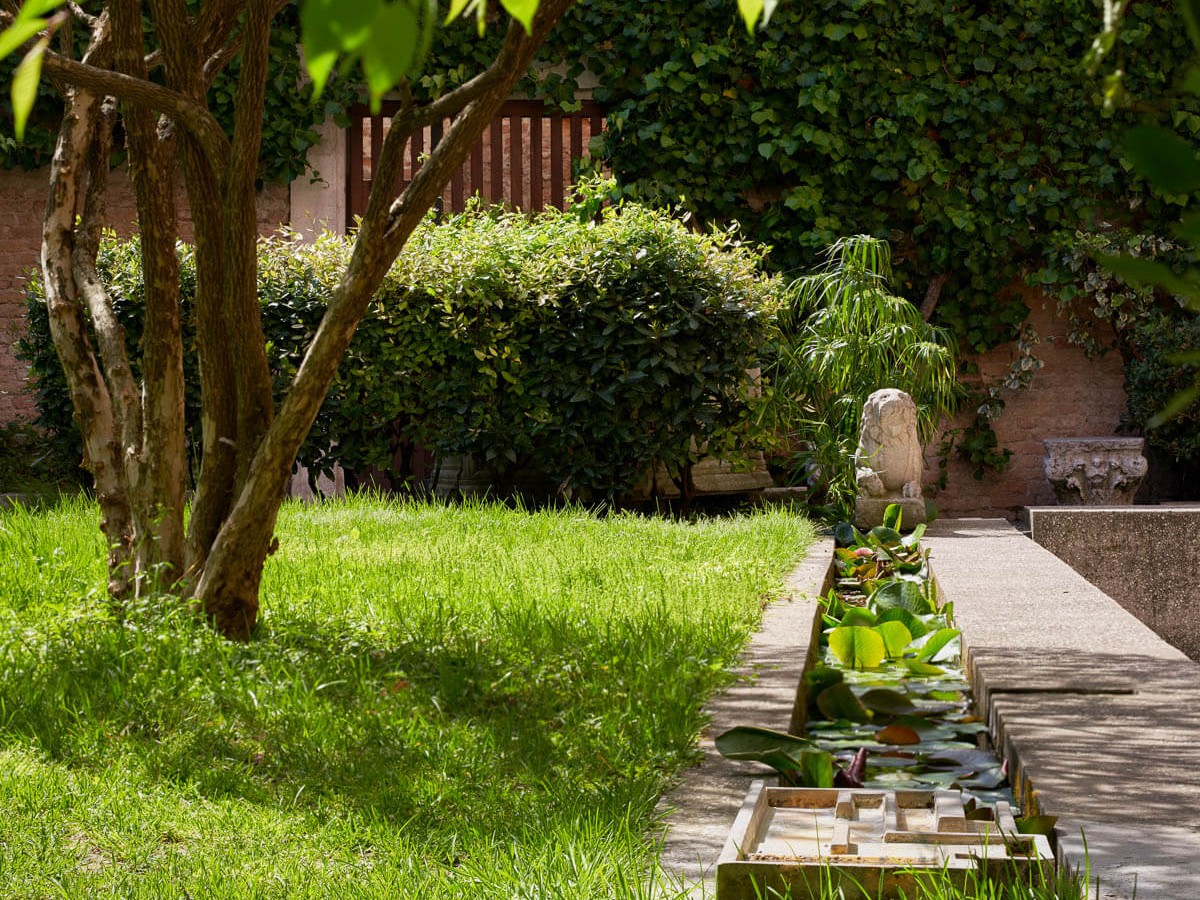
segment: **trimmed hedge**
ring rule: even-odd
[[[761,253],[741,245],[733,232],[696,233],[666,213],[630,205],[603,211],[597,220],[552,210],[534,219],[481,208],[417,230],[372,302],[299,459],[314,470],[327,471],[335,460],[354,472],[372,465],[387,471],[401,441],[414,441],[441,453],[471,453],[487,463],[502,485],[520,470],[538,470],[585,498],[623,494],[658,459],[674,472],[695,458],[697,445],[719,453],[754,445],[761,435],[752,412],[752,386],[746,374],[764,353],[779,283],[760,274]],[[289,236],[260,243],[259,292],[279,392],[292,377],[350,252],[348,242],[330,235],[309,246]],[[61,374],[50,344],[40,285],[30,285],[29,334],[23,346],[37,379],[39,423],[76,456],[79,447]],[[141,296],[136,242],[108,241],[99,262],[134,348],[140,331]],[[185,305],[190,305],[195,276],[190,249],[182,246]],[[188,418],[198,435],[198,396],[188,396]],[[195,360],[189,356],[190,383],[195,384]]]

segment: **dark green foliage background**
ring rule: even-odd
[[[1026,314],[1023,304],[1000,294],[1030,264],[1040,264],[1049,233],[1099,228],[1114,220],[1145,229],[1177,218],[1179,211],[1128,170],[1114,144],[1119,134],[1145,116],[1192,138],[1200,128],[1198,101],[1176,97],[1173,88],[1191,49],[1181,22],[1168,2],[1134,2],[1125,15],[1117,55],[1133,105],[1108,117],[1101,108],[1099,79],[1085,72],[1082,61],[1102,23],[1093,0],[1016,0],[1002,3],[929,0],[793,0],[781,3],[767,28],[748,38],[729,0],[584,0],[552,40],[551,58],[585,59],[600,81],[594,96],[608,108],[610,129],[605,152],[626,196],[675,202],[682,195],[702,220],[740,220],[748,237],[772,245],[771,266],[794,274],[811,266],[821,248],[841,236],[867,232],[893,243],[901,290],[919,302],[934,275],[950,273],[936,314],[966,349],[984,350],[1010,339]]]
[[[1140,431],[1145,422],[1159,414],[1168,400],[1192,384],[1197,374],[1197,365],[1169,362],[1172,354],[1200,350],[1200,318],[1187,318],[1158,314],[1139,321],[1132,331],[1131,348],[1124,366],[1128,408],[1122,424]],[[1174,462],[1194,466],[1200,462],[1200,402],[1192,404],[1179,415],[1157,427],[1144,430],[1147,445],[1159,450]]]
[[[305,76],[298,48],[298,18],[294,4],[278,15],[271,31],[271,55],[267,86],[262,150],[260,154],[260,178],[265,182],[288,184],[304,174],[308,150],[320,140],[316,128],[331,117],[341,125],[347,124],[346,110],[357,100],[357,91],[348,77],[333,77],[321,98],[314,100],[310,91],[302,86]],[[0,62],[0,114],[0,169],[35,168],[49,164],[63,108],[61,97],[48,79],[41,79],[38,97],[22,143],[13,137],[13,110],[7,86],[22,55],[14,52]],[[209,98],[209,107],[229,133],[231,129],[239,63],[237,59],[217,77]],[[117,153],[113,163],[120,162],[123,154]]]
[[[495,471],[501,484],[525,467],[570,484],[580,498],[622,494],[634,485],[656,459],[675,472],[695,458],[697,444],[731,455],[753,446],[755,434],[746,371],[760,362],[770,333],[778,281],[760,275],[760,258],[725,233],[697,234],[666,213],[631,206],[606,212],[600,222],[554,211],[534,220],[519,215],[463,214],[438,227],[428,221],[411,239],[365,315],[299,459],[319,471],[337,461],[353,473],[374,465],[387,472],[401,439],[411,439],[442,453],[473,453]],[[290,381],[349,257],[349,242],[329,236],[313,246],[275,239],[260,244],[259,295],[279,394]],[[20,350],[31,363],[38,393],[39,423],[61,455],[78,460],[80,451],[65,384],[50,342],[44,301],[34,280],[28,303],[29,330]],[[143,307],[137,243],[109,241],[101,253],[100,268],[135,354]],[[188,351],[188,420],[197,439],[199,416],[195,355]],[[194,293],[194,264],[189,247],[181,247],[185,306]]]

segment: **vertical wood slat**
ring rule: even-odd
[[[491,136],[489,181],[489,200],[494,203],[499,203],[503,201],[503,141],[504,124],[507,120],[498,116],[492,123]]]
[[[365,119],[356,116],[352,118],[347,139],[347,150],[348,156],[346,169],[347,175],[345,188],[346,194],[347,226],[352,225],[354,216],[363,214],[366,208],[367,192],[363,169],[364,161],[364,150],[363,131]]]
[[[492,202],[508,204],[534,212],[549,204],[561,208],[567,204],[573,160],[582,157],[590,141],[604,130],[604,116],[596,104],[586,100],[577,114],[548,113],[540,102],[509,101],[489,127],[479,145],[472,149],[470,158],[452,178],[443,197],[453,211],[461,211],[468,197],[478,192]],[[355,110],[347,140],[348,174],[345,190],[349,225],[355,215],[363,215],[385,136],[385,125],[399,108],[399,104],[386,102],[380,116],[371,116],[364,106]],[[435,148],[449,122],[443,122],[413,134],[405,155],[407,164],[396,189],[403,190],[420,166],[420,157]],[[367,173],[368,152],[372,171]]]
[[[472,150],[470,160],[470,195],[478,194],[484,195],[483,163],[484,159],[484,144],[487,134],[485,131],[485,137]]]
[[[370,120],[371,126],[371,182],[373,183],[375,174],[378,169],[379,160],[382,152],[382,148],[384,137],[383,116],[372,116]]]
[[[543,209],[543,153],[544,149],[543,130],[544,115],[535,115],[530,118],[530,155],[530,211],[535,212]]]
[[[558,113],[550,117],[551,127],[551,205],[560,208],[564,208],[564,184],[563,135],[564,117]]]
[[[523,129],[524,117],[519,114],[513,114],[510,118],[510,144],[509,167],[511,190],[510,202],[513,207],[529,210],[524,203],[524,196],[523,175],[525,163],[523,156]]]

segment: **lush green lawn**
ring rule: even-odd
[[[454,508],[361,501],[284,509],[279,548],[264,577],[262,634],[249,646],[228,645],[161,601],[117,623],[106,609],[96,509],[78,501],[35,515],[15,510],[0,518],[0,897],[470,897],[639,897],[655,851],[646,837],[656,796],[691,757],[701,707],[759,618],[762,602],[812,539],[808,522],[785,513],[684,523],[619,516],[599,520],[578,511],[522,513],[491,506]]]

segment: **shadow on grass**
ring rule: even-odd
[[[8,741],[28,742],[60,764],[98,769],[123,768],[140,779],[186,785],[210,798],[236,798],[267,805],[332,805],[396,824],[418,821],[443,831],[503,808],[496,832],[519,831],[530,817],[571,816],[597,803],[651,804],[665,772],[689,756],[703,698],[724,677],[703,633],[663,622],[611,621],[599,625],[560,617],[519,622],[497,638],[444,619],[400,636],[345,629],[314,621],[288,621],[249,645],[230,645],[183,614],[152,613],[119,623],[96,613],[65,620],[43,631],[13,628],[0,638],[0,730]]]

